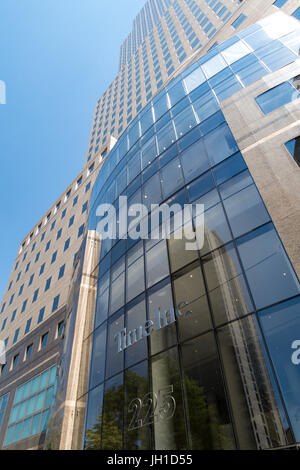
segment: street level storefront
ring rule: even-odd
[[[204,244],[197,250],[185,250],[186,238],[172,233],[169,239],[107,239],[102,241],[99,270],[84,440],[84,449],[153,449],[158,450],[207,449],[266,449],[287,446],[300,441],[300,292],[298,279],[267,209],[220,107],[223,101],[256,81],[293,62],[297,63],[300,39],[299,23],[291,19],[283,20],[276,15],[260,22],[213,49],[167,85],[139,115],[119,140],[103,165],[94,188],[88,229],[95,231],[99,222],[97,210],[100,204],[113,204],[120,214],[119,196],[127,196],[129,204],[204,204]],[[287,82],[283,105],[300,97],[293,80]],[[258,97],[257,103],[264,111],[270,104],[267,97]],[[191,216],[190,230],[196,232],[197,220]]]

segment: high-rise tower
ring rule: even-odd
[[[299,27],[300,9],[298,0],[149,0],[134,21],[133,29],[121,47],[118,75],[96,103],[86,158],[81,172],[21,243],[0,308],[0,338],[6,345],[6,363],[2,365],[0,384],[0,446],[4,448],[82,448],[83,439],[85,448],[138,448],[169,449],[268,448],[292,445],[299,441],[297,388],[299,379],[298,326],[300,257],[299,236],[300,216],[298,191],[300,179],[298,147],[299,133]],[[205,246],[197,252],[186,252],[176,238],[155,243],[118,240],[102,243],[97,228],[97,206],[102,202],[115,203],[120,193],[139,203],[183,202],[205,204]],[[150,398],[156,407],[138,415],[131,412]],[[119,353],[114,338],[122,330],[125,348]],[[134,331],[144,325],[143,338],[134,342]],[[162,329],[152,332],[159,309]],[[177,307],[177,321],[170,321]]]

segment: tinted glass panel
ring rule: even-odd
[[[300,292],[299,287],[299,283],[284,251],[280,241],[271,223],[242,238],[238,242],[239,252],[244,266],[252,294],[254,298],[257,308],[261,308],[279,301],[296,295]]]
[[[213,334],[210,333],[188,342],[183,345],[182,350],[182,355],[187,406],[189,411],[191,445],[192,449],[206,450],[219,449],[235,449],[232,426],[230,421],[224,386],[221,375],[215,340]]]

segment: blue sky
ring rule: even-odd
[[[117,74],[120,45],[130,31],[133,19],[145,2],[141,0],[0,0],[0,79],[6,83],[7,95],[7,105],[0,105],[0,169],[1,173],[0,198],[1,209],[0,242],[0,299],[4,293],[12,264],[16,256],[18,247],[23,238],[79,172],[83,165],[95,103]]]

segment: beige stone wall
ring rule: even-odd
[[[102,164],[99,158],[92,173],[86,167],[68,187],[55,203],[44,215],[24,240],[21,245],[10,275],[8,285],[1,303],[1,307],[5,302],[5,308],[0,317],[0,330],[4,320],[7,319],[6,325],[3,331],[0,331],[0,339],[4,341],[8,337],[7,352],[13,345],[13,340],[16,329],[20,329],[18,342],[24,339],[24,333],[28,319],[32,318],[30,331],[37,327],[37,323],[40,310],[45,307],[44,321],[52,315],[52,309],[53,299],[59,294],[59,308],[63,307],[66,303],[68,295],[73,266],[74,257],[81,245],[84,236],[77,237],[79,229],[83,224],[87,225],[88,209],[82,214],[83,205],[87,202],[89,205],[93,185]],[[65,272],[63,278],[58,279],[59,270],[65,264]],[[51,277],[51,288],[45,292],[46,281]],[[34,292],[39,289],[37,301],[32,303]],[[64,252],[65,243],[70,237],[70,247]],[[25,312],[21,313],[23,302],[28,299]],[[32,285],[28,286],[31,274],[35,274]],[[51,264],[52,256],[57,251],[56,261]],[[57,241],[57,232],[62,229],[62,236]],[[12,313],[17,310],[15,320],[11,322]],[[74,224],[69,228],[69,221],[74,216]],[[52,241],[49,250],[45,251],[48,241]],[[40,268],[45,263],[44,273],[40,275]],[[35,261],[37,252],[41,252],[37,263]],[[24,285],[22,294],[18,296],[21,285]],[[13,304],[9,305],[11,297],[14,293]],[[73,207],[74,199],[78,197],[77,203]],[[86,186],[90,183],[90,188],[86,193]],[[46,237],[41,242],[41,238],[44,232]],[[70,189],[71,193],[67,200],[66,196]],[[62,214],[66,210],[66,216],[62,219]],[[55,220],[55,228],[51,230],[52,225]],[[51,213],[51,217],[47,221],[47,215]],[[25,272],[29,262],[31,267]],[[12,286],[8,291],[9,283],[12,282]],[[61,202],[59,210],[55,207]],[[22,274],[17,282],[18,273]],[[79,178],[83,181],[78,185]],[[26,252],[26,259],[22,261]],[[18,262],[18,268],[14,268]],[[38,230],[40,223],[42,227]],[[12,364],[8,364],[9,369]]]

